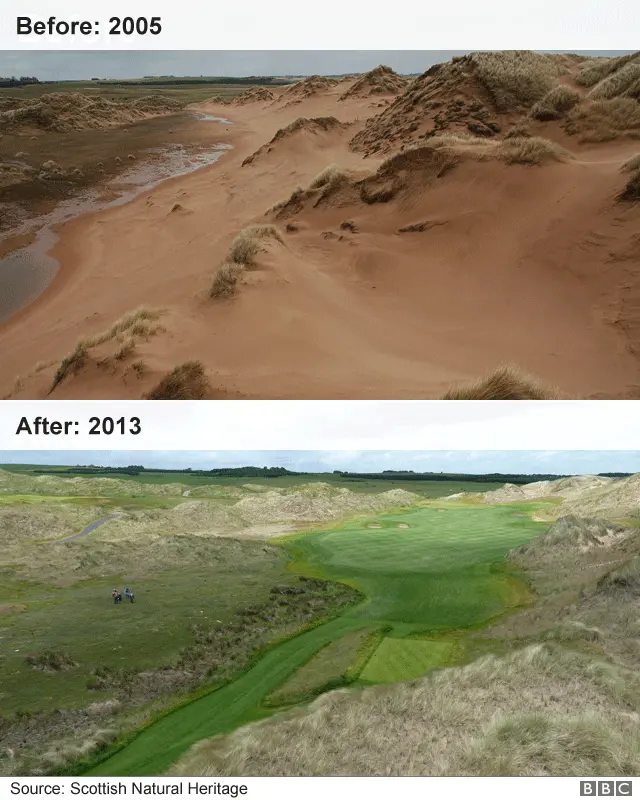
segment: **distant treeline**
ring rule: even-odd
[[[84,475],[128,475],[135,476],[143,474],[167,474],[186,475],[202,477],[272,477],[293,476],[309,474],[294,472],[278,467],[255,467],[251,466],[235,468],[220,468],[209,470],[177,469],[150,469],[136,465],[131,465],[126,467],[102,467],[90,466],[86,467],[80,466],[61,469],[37,469],[31,470],[32,474],[67,475],[79,476]]]
[[[558,474],[515,474],[495,473],[477,474],[388,470],[377,473],[361,473],[335,470],[331,473],[316,473],[292,471],[282,467],[263,467],[249,466],[230,468],[217,468],[209,470],[179,469],[152,469],[139,465],[131,465],[124,467],[80,466],[56,469],[32,469],[31,473],[70,476],[138,475],[165,474],[185,475],[212,478],[221,477],[258,478],[275,478],[287,476],[306,477],[320,477],[345,480],[374,480],[448,482],[461,481],[475,483],[501,483],[524,484],[546,480],[554,480],[571,476]],[[601,477],[622,478],[634,473],[599,473]]]
[[[289,81],[266,76],[234,77],[228,76],[226,77],[162,77],[137,80],[113,80],[92,78],[93,82],[101,86],[129,87],[134,86],[172,86],[195,85],[282,85]]]
[[[13,77],[9,78],[5,77],[0,77],[0,88],[7,88],[18,87],[40,83],[39,78],[33,77],[22,76],[19,78]]]
[[[333,472],[342,478],[349,479],[424,481],[445,481],[486,482],[524,484],[547,480],[555,480],[572,476],[561,474],[510,474],[498,473],[474,474],[433,472],[421,473],[410,471],[402,471],[386,470],[380,473]],[[599,476],[617,478],[628,477],[634,473],[599,473]]]
[[[569,476],[554,474],[531,474],[533,475],[496,473],[478,474],[452,473],[440,472],[436,473],[430,472],[422,473],[411,471],[396,471],[389,470],[379,473],[366,473],[344,472],[334,473],[345,479],[391,480],[396,481],[430,481],[437,482],[442,481],[453,482],[457,481],[481,483],[501,483],[524,484],[545,480],[554,480]]]

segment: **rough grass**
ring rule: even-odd
[[[55,588],[55,603],[50,602],[52,587],[41,582],[44,576],[36,572],[27,586],[19,580],[0,590],[0,597],[29,593],[19,619],[6,619],[5,635],[6,657],[0,661],[0,682],[5,693],[0,721],[0,742],[14,751],[15,760],[0,757],[0,774],[36,774],[89,752],[103,741],[111,741],[119,731],[149,720],[131,718],[131,713],[151,717],[182,693],[241,671],[257,649],[353,599],[354,592],[344,586],[315,581],[303,582],[285,573],[286,559],[281,549],[259,543],[187,534],[179,523],[173,535],[166,530],[158,537],[158,520],[146,535],[133,531],[129,538],[109,536],[62,547],[46,545],[42,553],[72,551],[79,560],[75,573],[76,583]],[[113,586],[128,583],[131,575],[140,603],[115,607],[108,598]],[[103,577],[91,580],[84,569],[90,563]],[[95,728],[112,730],[112,737],[94,739]],[[25,659],[25,640],[34,654]]]
[[[447,400],[542,400],[556,398],[557,394],[540,386],[534,379],[524,375],[512,367],[506,366],[498,369],[487,377],[476,382],[460,388],[448,390],[440,399]]]
[[[150,309],[141,307],[120,318],[108,329],[100,333],[80,339],[71,353],[62,359],[53,377],[48,393],[50,394],[69,376],[78,373],[87,363],[90,349],[113,340],[119,340],[122,344],[115,354],[116,360],[124,360],[134,352],[136,339],[146,339],[162,330],[157,321],[164,311],[158,309]]]
[[[283,239],[275,225],[255,225],[241,231],[236,237],[232,243],[227,256],[228,262],[232,264],[246,265],[253,263],[257,254],[261,248],[260,240],[267,239],[273,239],[282,243]]]
[[[589,92],[589,97],[594,100],[609,99],[625,96],[636,98],[640,97],[640,60],[628,64],[606,77]]]
[[[454,133],[448,133],[438,134],[428,139],[427,146],[432,147],[437,149],[443,147],[469,146],[488,147],[495,146],[495,143],[485,137],[481,137],[461,131]],[[393,159],[393,156],[384,162],[385,164]]]
[[[640,53],[637,52],[613,58],[602,57],[590,59],[585,62],[575,78],[576,83],[581,86],[587,87],[592,87],[613,73],[623,68],[628,64],[635,61],[639,58]]]
[[[315,189],[334,186],[344,181],[349,179],[348,173],[339,166],[335,164],[331,164],[322,170],[311,182],[308,189]]]
[[[634,171],[640,168],[640,152],[636,155],[625,162],[621,165],[621,171],[628,172]]]
[[[540,54],[529,51],[502,51],[496,52],[474,53],[471,57],[477,69],[478,76],[492,96],[499,111],[507,111],[522,107],[529,107],[549,92],[557,78],[564,70],[558,58],[547,54]]]
[[[58,367],[54,375],[52,382],[48,391],[49,395],[56,389],[58,385],[64,381],[69,375],[73,375],[80,371],[85,365],[88,357],[88,347],[83,342],[79,342],[71,353],[63,358]]]
[[[563,161],[571,157],[569,151],[554,142],[541,137],[532,136],[530,137],[514,137],[504,141],[499,146],[500,154],[508,164],[540,165],[553,161]]]
[[[144,398],[150,400],[200,400],[205,397],[210,387],[204,365],[198,361],[189,361],[175,367],[171,372],[167,373]]]
[[[235,263],[228,263],[221,266],[216,273],[210,291],[210,297],[215,299],[232,297],[236,292],[238,281],[242,271],[242,265]]]
[[[450,147],[455,148],[474,148],[468,152],[480,160],[498,158],[505,160],[508,164],[518,164],[539,165],[553,161],[563,161],[572,157],[569,152],[556,143],[542,137],[532,136],[518,130],[511,131],[502,142],[462,133],[448,133],[434,136],[429,138],[426,147],[438,149]],[[382,164],[380,171],[395,160],[398,156],[392,156]],[[405,156],[413,150],[417,151],[425,147],[408,149],[400,155]]]
[[[628,180],[626,185],[622,192],[618,195],[617,200],[625,202],[640,202],[640,169],[637,169]]]
[[[550,91],[538,102],[530,109],[530,116],[541,121],[546,121],[558,119],[573,108],[580,100],[581,96],[579,92],[571,87],[563,84],[559,84]]]
[[[348,633],[325,646],[308,662],[298,670],[280,687],[265,700],[268,705],[280,706],[308,700],[323,691],[351,681],[357,677],[368,657],[376,646],[380,637],[378,633],[367,628]]]
[[[618,97],[611,99],[597,100],[587,103],[583,103],[576,107],[569,116],[565,124],[566,131],[571,135],[578,135],[581,142],[592,143],[611,141],[622,136],[640,136],[640,104],[637,100],[627,97]]]
[[[204,776],[259,775],[263,776],[408,775],[636,775],[640,766],[640,729],[621,692],[638,700],[639,680],[636,674],[548,644],[531,646],[501,658],[488,655],[464,667],[443,670],[413,683],[374,687],[361,692],[339,690],[320,697],[311,706],[243,727],[234,733],[199,743],[171,771],[177,775]]]

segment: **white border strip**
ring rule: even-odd
[[[185,401],[104,401],[0,401],[0,449],[12,450],[388,450],[640,450],[640,401]]]
[[[426,797],[446,797],[452,800],[511,800],[515,795],[521,800],[539,800],[543,795],[546,800],[575,800],[584,796],[631,797],[634,781],[629,778],[608,778],[588,779],[557,777],[485,777],[416,778],[388,777],[364,778],[359,777],[269,778],[210,778],[204,777],[154,778],[13,778],[0,777],[0,798],[19,797],[33,797],[41,786],[38,797],[72,796],[85,797],[130,797],[156,795],[164,797],[209,797],[246,798],[250,800],[298,800],[301,796],[309,800],[326,800],[327,792],[335,800],[351,800],[358,797],[366,797],[370,800],[385,800],[392,795],[407,800],[422,800]]]
[[[240,4],[214,4],[191,0],[176,3],[171,0],[139,0],[134,4],[120,0],[87,4],[69,0],[34,4],[13,0],[5,0],[0,17],[0,48],[11,50],[94,50],[123,49],[148,50],[348,50],[545,49],[565,51],[590,49],[603,50],[633,50],[639,46],[632,32],[640,30],[640,5],[634,0],[615,0],[603,5],[601,0],[538,0],[534,3],[509,0],[457,0],[456,4],[428,3],[421,0],[407,0],[395,10],[362,1],[325,0],[317,14],[312,8],[303,9],[298,0],[279,0],[276,8],[259,0],[245,0]],[[91,28],[85,35],[17,35],[16,17],[24,16],[46,23],[53,15],[57,21],[90,23]],[[152,34],[109,35],[111,17],[161,19],[161,33]]]

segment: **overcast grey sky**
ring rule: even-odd
[[[490,472],[517,473],[590,474],[604,472],[640,472],[640,451],[190,451],[0,451],[0,463],[12,463],[117,466],[136,464],[148,467],[208,469],[233,466],[280,466],[299,471],[380,471],[386,469],[410,469],[416,471],[484,473]]]
[[[199,76],[231,76],[337,74],[366,71],[380,64],[386,64],[401,73],[421,73],[432,65],[470,51],[167,51],[25,51],[0,51],[0,76],[34,76],[42,80],[76,80],[93,78],[129,78],[150,75]],[[619,55],[622,51],[578,51],[588,55]]]

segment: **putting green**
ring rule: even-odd
[[[365,666],[360,676],[361,680],[374,683],[394,682],[416,678],[435,668],[446,666],[450,659],[455,647],[454,643],[414,639],[396,639],[387,637],[382,641]]]
[[[294,552],[293,571],[343,581],[361,590],[368,600],[346,611],[341,617],[294,637],[269,650],[239,679],[181,708],[144,729],[134,740],[85,774],[117,776],[163,774],[194,742],[225,732],[270,713],[262,702],[325,646],[351,631],[380,626],[392,628],[363,670],[362,680],[381,682],[413,678],[447,662],[455,645],[437,638],[442,632],[479,626],[529,597],[525,585],[496,565],[510,549],[533,538],[542,528],[528,516],[535,506],[488,506],[439,508],[433,505],[404,513],[384,515],[325,530],[289,537],[284,544]]]

